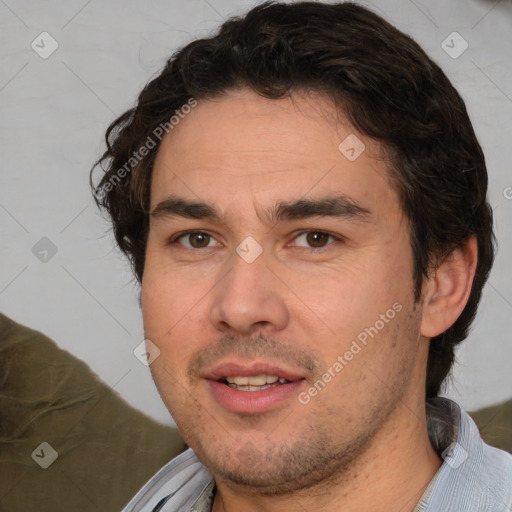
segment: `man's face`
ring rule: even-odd
[[[413,302],[411,253],[408,229],[378,145],[358,134],[350,124],[336,121],[334,106],[324,96],[294,94],[291,99],[267,100],[248,90],[238,90],[219,99],[203,100],[162,141],[154,168],[151,187],[151,217],[142,289],[142,305],[146,337],[159,347],[160,355],[151,366],[156,385],[185,439],[217,479],[249,486],[262,492],[282,492],[312,484],[356,459],[385,425],[411,415],[407,400],[423,396],[426,353],[418,332],[422,313]],[[354,160],[361,148],[352,137],[338,147],[352,133],[365,143],[366,149]],[[205,203],[203,207],[187,208],[185,203]]]

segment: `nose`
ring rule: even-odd
[[[230,260],[231,267],[224,278],[213,290],[214,296],[210,314],[210,319],[215,328],[224,332],[230,332],[248,336],[259,330],[264,330],[271,332],[284,329],[288,323],[290,315],[283,296],[284,291],[282,283],[265,263],[265,259],[263,254],[251,263],[245,262],[236,252]]]

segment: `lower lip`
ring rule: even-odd
[[[297,397],[300,389],[305,381],[300,380],[276,386],[260,391],[240,391],[230,387],[222,382],[207,380],[211,391],[217,402],[224,408],[231,411],[243,414],[257,414],[266,412],[276,408],[284,402],[292,397]]]

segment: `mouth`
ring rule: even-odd
[[[241,364],[232,362],[219,365],[203,376],[209,386],[210,392],[215,400],[222,408],[232,412],[247,414],[257,414],[269,411],[285,405],[290,399],[297,395],[306,381],[306,377],[297,371],[284,368],[276,365],[263,362],[252,362],[248,364]]]
[[[262,374],[248,377],[240,376],[229,376],[224,378],[219,381],[225,384],[231,388],[239,391],[250,392],[260,391],[292,382],[284,378],[273,375],[268,375]]]

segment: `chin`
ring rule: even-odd
[[[271,496],[284,495],[314,486],[321,482],[330,482],[346,470],[364,447],[363,439],[355,439],[344,449],[339,447],[335,441],[327,436],[327,432],[316,430],[313,435],[311,429],[305,429],[303,433],[298,432],[293,441],[291,433],[286,436],[287,441],[275,440],[270,441],[268,436],[260,436],[256,439],[246,440],[240,438],[240,433],[230,435],[225,431],[191,432],[183,432],[186,441],[217,481],[222,481],[225,485],[252,493]]]

